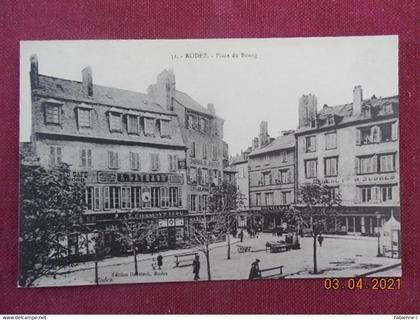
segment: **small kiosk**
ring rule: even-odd
[[[389,220],[382,226],[382,230],[380,232],[380,245],[381,253],[383,256],[400,259],[401,257],[401,238],[400,221],[396,220],[391,210],[391,216]]]

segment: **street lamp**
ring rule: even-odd
[[[377,224],[377,240],[378,238],[377,247],[377,257],[382,257],[382,255],[380,249],[380,235],[379,224],[381,216],[379,212],[377,210],[376,214]]]

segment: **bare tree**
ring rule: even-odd
[[[227,181],[223,181],[220,185],[212,187],[210,191],[209,200],[209,208],[210,212],[220,214],[220,219],[217,220],[220,225],[220,229],[224,231],[227,238],[228,243],[227,248],[227,259],[231,259],[231,252],[230,237],[233,228],[236,228],[237,224],[236,218],[237,210],[243,206],[244,200],[244,195],[240,193],[240,192],[236,184]]]
[[[150,237],[155,238],[158,230],[158,225],[154,223],[147,220],[142,220],[136,219],[131,213],[121,219],[121,225],[119,228],[115,226],[108,228],[113,232],[116,237],[116,239],[121,245],[125,245],[129,247],[133,253],[134,263],[134,274],[138,276],[138,266],[137,255],[138,253],[137,246],[143,242]]]
[[[226,221],[225,223],[226,216],[222,214],[216,214],[209,214],[200,221],[190,225],[190,231],[189,238],[190,242],[196,249],[204,254],[206,259],[208,280],[211,280],[210,251],[212,250],[211,245],[212,244],[223,239],[226,234]]]
[[[290,224],[297,226],[298,229],[305,228],[310,228],[313,240],[313,272],[314,274],[318,273],[317,260],[317,241],[319,236],[326,231],[336,230],[339,225],[337,222],[337,216],[342,209],[340,205],[342,200],[338,194],[333,194],[331,189],[327,186],[316,180],[312,183],[308,183],[301,186],[297,193],[298,198],[297,205],[291,208],[285,215],[285,221]]]

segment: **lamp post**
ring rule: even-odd
[[[382,257],[382,255],[380,249],[380,233],[379,226],[380,218],[381,216],[379,212],[377,210],[376,214],[377,224],[377,240],[378,238],[377,247],[377,257]]]

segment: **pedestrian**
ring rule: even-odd
[[[199,255],[197,254],[196,253],[195,258],[193,262],[193,266],[194,280],[196,280],[200,279],[199,275],[200,267]]]
[[[318,237],[318,241],[321,248],[322,247],[322,243],[324,239],[322,235],[319,235]]]
[[[244,234],[243,229],[242,229],[239,235],[240,239],[240,242],[244,242],[243,241]]]
[[[157,263],[159,270],[160,270],[163,264],[163,258],[161,254],[160,253],[157,257]]]
[[[260,269],[259,268],[259,264],[260,260],[258,259],[256,259],[251,265],[251,267],[249,276],[249,280],[260,279],[261,277]]]

